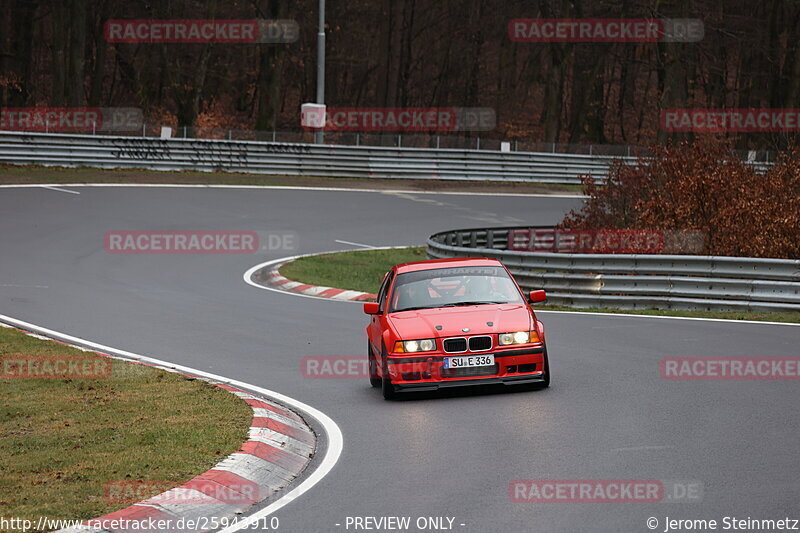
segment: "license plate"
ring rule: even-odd
[[[445,369],[453,369],[471,367],[493,366],[495,363],[494,355],[489,354],[487,355],[479,355],[450,357],[445,357],[443,361]]]

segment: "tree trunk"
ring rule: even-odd
[[[56,107],[65,105],[68,49],[68,34],[67,27],[69,10],[67,5],[61,2],[55,2],[53,8],[51,23],[53,40],[52,45],[52,73],[53,79],[51,92],[50,105]]]
[[[94,51],[88,105],[94,107],[101,105],[107,51],[109,46],[105,39],[103,28],[104,23],[108,16],[107,2],[104,0],[98,3],[94,19]]]
[[[406,0],[395,0],[391,2],[389,7],[387,43],[385,91],[383,105],[387,107],[396,107],[398,104],[398,94],[402,56],[402,27],[403,15],[405,8]]]
[[[276,130],[278,123],[278,117],[281,107],[281,88],[283,76],[283,67],[286,50],[286,44],[260,44],[259,49],[259,67],[257,81],[257,112],[255,126],[255,130]],[[258,15],[263,18],[276,19],[284,18],[288,8],[288,0],[274,0],[265,2]]]
[[[70,21],[68,67],[68,77],[66,81],[66,96],[68,106],[81,106],[85,100],[85,80],[84,73],[86,41],[87,0],[71,0],[70,9]]]

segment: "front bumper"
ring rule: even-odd
[[[404,391],[416,391],[420,392],[427,391],[436,391],[441,389],[476,386],[499,385],[517,385],[543,383],[546,381],[543,373],[536,375],[524,375],[509,377],[490,377],[470,379],[448,380],[437,382],[405,382],[401,384],[393,384],[397,392]]]
[[[512,385],[541,383],[545,382],[545,346],[541,343],[530,347],[489,352],[495,357],[495,366],[466,369],[465,373],[456,375],[443,368],[443,359],[452,355],[439,353],[425,356],[403,357],[391,356],[387,358],[390,379],[396,390],[434,391],[438,389],[479,385]]]

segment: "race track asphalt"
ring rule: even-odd
[[[279,511],[281,532],[344,532],[348,516],[453,517],[456,532],[647,532],[647,517],[666,518],[780,518],[800,514],[800,388],[799,381],[670,381],[660,378],[659,360],[672,356],[797,356],[800,339],[799,327],[572,314],[542,313],[554,379],[550,389],[531,392],[476,391],[387,402],[363,380],[303,378],[299,360],[308,355],[364,355],[366,318],[358,305],[305,298],[256,289],[242,282],[242,273],[257,263],[290,255],[351,248],[336,239],[369,245],[420,245],[433,232],[457,228],[558,222],[566,211],[581,205],[578,199],[562,198],[262,189],[64,187],[80,195],[42,188],[0,188],[0,313],[51,329],[275,390],[319,408],[337,422],[344,435],[344,452],[334,470],[310,492]],[[117,255],[104,252],[103,233],[122,230],[248,230],[292,233],[299,247],[254,255]],[[689,503],[513,503],[507,487],[515,479],[647,479],[692,481],[703,485],[702,499]]]

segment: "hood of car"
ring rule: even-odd
[[[429,309],[395,312],[388,317],[392,325],[401,339],[406,340],[415,339],[453,337],[532,330],[532,321],[530,311],[526,304],[493,304],[487,305]]]

